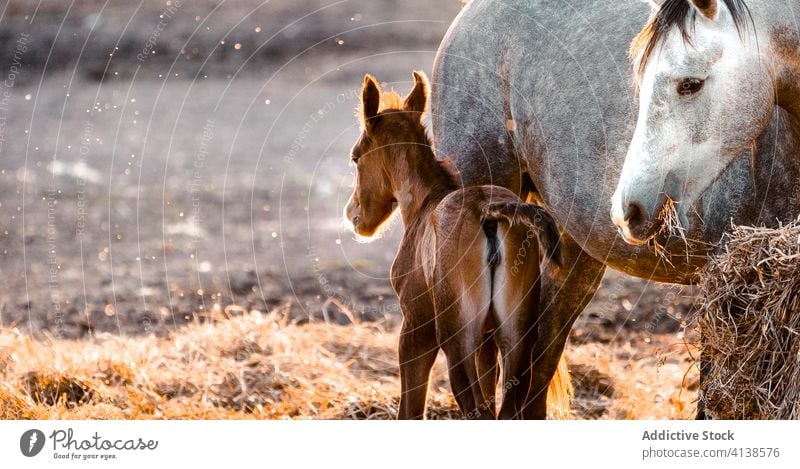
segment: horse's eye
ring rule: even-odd
[[[357,164],[360,157],[361,156],[359,156],[352,154],[351,155],[351,161],[355,164]]]
[[[686,96],[691,95],[696,93],[700,91],[704,84],[705,80],[694,78],[687,78],[680,81],[677,90],[679,95]]]

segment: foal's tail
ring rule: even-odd
[[[487,221],[506,221],[511,224],[521,223],[536,231],[540,246],[546,258],[556,265],[561,265],[560,242],[560,234],[553,219],[543,208],[538,205],[520,202],[502,202],[488,204],[483,211],[483,219]]]

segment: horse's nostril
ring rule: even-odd
[[[353,225],[356,226],[357,226],[360,220],[360,218],[357,214],[356,216],[353,216],[352,221]]]
[[[640,224],[645,221],[645,212],[641,205],[637,203],[629,203],[625,212],[624,217],[624,221],[630,226],[635,226]]]

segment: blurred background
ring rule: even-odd
[[[355,113],[364,72],[374,73],[386,86],[406,93],[414,67],[429,70],[439,41],[462,5],[460,1],[235,1],[62,2],[10,1],[2,11],[4,99],[0,156],[3,288],[3,322],[64,337],[80,337],[94,330],[133,334],[178,325],[199,311],[233,303],[265,310],[290,302],[298,319],[316,312],[335,293],[352,309],[373,317],[398,313],[386,276],[400,230],[393,230],[393,239],[369,245],[358,245],[341,224],[341,212],[352,183],[348,150],[359,134]]]
[[[403,229],[398,219],[383,238],[367,244],[357,242],[340,219],[354,180],[348,150],[359,134],[356,112],[363,73],[373,73],[385,88],[407,93],[413,68],[430,72],[438,44],[463,5],[462,0],[312,0],[232,1],[184,0],[102,1],[10,0],[0,6],[0,252],[0,325],[37,338],[84,339],[107,333],[119,336],[165,336],[187,324],[236,315],[243,311],[280,311],[288,323],[373,321],[392,328],[399,320],[399,309],[388,280],[388,270]],[[596,298],[573,330],[572,344],[598,346],[585,353],[590,362],[606,357],[621,366],[642,356],[664,363],[657,353],[683,341],[686,316],[691,307],[691,290],[652,284],[610,272]],[[678,377],[685,371],[683,355],[672,359]]]

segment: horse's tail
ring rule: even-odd
[[[547,396],[547,408],[548,419],[567,420],[571,418],[571,402],[574,395],[574,389],[570,377],[566,360],[563,352],[555,373],[549,385]]]
[[[488,204],[483,211],[483,219],[489,221],[505,220],[510,224],[521,223],[537,231],[539,243],[547,259],[557,265],[561,265],[560,244],[560,234],[553,219],[543,208],[538,205],[520,202],[502,202]]]

